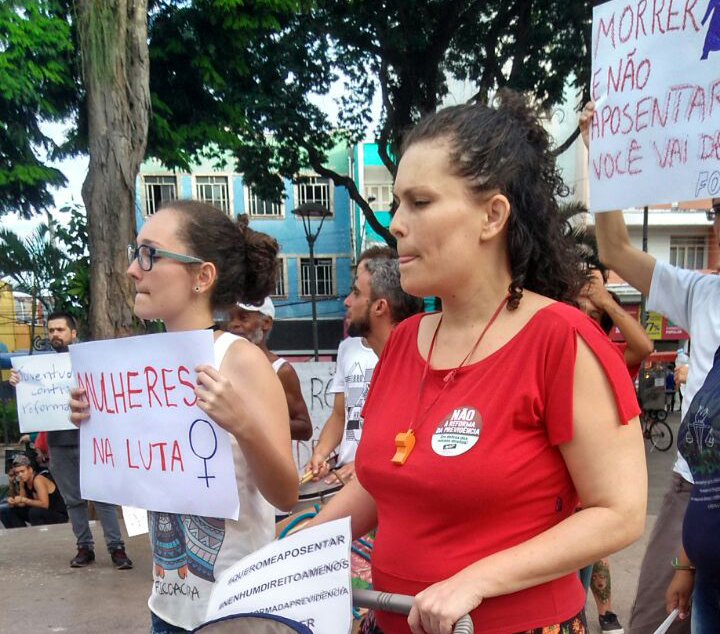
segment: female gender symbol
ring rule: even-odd
[[[199,458],[203,460],[204,464],[204,469],[205,475],[198,476],[199,479],[205,479],[207,488],[209,488],[209,479],[214,479],[215,475],[208,475],[207,461],[214,457],[218,446],[216,433],[213,427],[209,421],[202,419],[196,419],[191,425],[189,432],[189,440],[192,452]],[[210,455],[201,455],[195,448],[193,441],[193,432],[197,423],[205,423],[210,431],[211,436],[204,432],[199,440],[201,446],[207,443],[207,447],[203,448],[208,449],[212,446],[212,450],[203,452]]]

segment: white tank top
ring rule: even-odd
[[[276,374],[278,373],[280,369],[287,361],[283,358],[279,357],[279,358],[272,362],[272,367]]]
[[[165,621],[183,629],[191,630],[203,623],[210,594],[215,582],[225,569],[242,558],[273,540],[275,536],[274,513],[272,506],[265,500],[256,487],[249,467],[235,438],[230,434],[240,505],[240,516],[238,521],[187,515],[149,512],[151,550],[153,555],[153,585],[148,604],[151,611]],[[219,369],[229,346],[241,337],[224,332],[214,343],[215,367]]]

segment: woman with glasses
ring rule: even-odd
[[[242,514],[238,521],[167,513],[149,512],[154,581],[149,602],[151,613],[151,634],[186,632],[203,622],[212,585],[226,567],[274,539],[274,512],[271,505],[288,511],[297,500],[298,480],[291,453],[286,401],[281,384],[262,351],[243,338],[215,329],[213,311],[229,309],[238,302],[258,304],[274,290],[278,244],[270,236],[252,231],[245,224],[235,225],[224,213],[204,203],[193,201],[170,201],[144,223],[135,245],[129,246],[129,275],[135,286],[134,313],[142,319],[162,319],[168,332],[204,329],[214,329],[216,367],[202,366],[198,369],[196,393],[199,407],[230,434]],[[88,416],[86,396],[82,390],[73,391],[71,420],[80,425]]]
[[[577,253],[565,233],[556,195],[566,193],[541,123],[519,95],[501,91],[497,107],[473,104],[451,107],[424,118],[405,138],[394,186],[395,213],[389,229],[397,239],[402,289],[415,296],[440,296],[443,312],[410,317],[395,328],[375,369],[363,413],[363,434],[356,458],[356,477],[324,508],[315,523],[350,514],[355,537],[378,526],[371,562],[374,590],[416,596],[408,618],[379,610],[363,627],[368,634],[448,634],[459,617],[470,612],[477,634],[529,632],[585,633],[584,594],[576,570],[626,546],[642,534],[646,497],[646,474],[637,400],[622,358],[599,327],[572,305],[584,281]]]

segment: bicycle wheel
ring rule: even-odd
[[[664,410],[657,410],[656,419],[659,421],[663,421],[667,419],[668,413],[666,409],[662,409]]]
[[[673,445],[673,434],[668,424],[662,421],[655,420],[650,426],[649,431],[651,444],[657,449],[661,451],[667,451]]]

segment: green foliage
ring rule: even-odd
[[[63,186],[67,181],[60,171],[45,164],[45,153],[53,154],[59,149],[54,141],[42,132],[39,122],[64,120],[76,109],[79,99],[74,72],[74,60],[71,27],[67,17],[67,8],[61,0],[4,0],[0,5],[0,123],[0,214],[15,211],[26,217],[52,205],[52,195],[48,188]]]
[[[0,229],[0,276],[8,277],[13,281],[15,289],[37,297],[47,311],[62,310],[71,314],[81,323],[86,320],[89,304],[89,258],[87,250],[87,233],[84,209],[78,205],[62,208],[59,213],[69,213],[70,217],[65,226],[53,221],[39,226],[31,236],[22,238],[10,230]]]
[[[87,246],[88,242],[86,214],[84,208],[79,205],[69,205],[60,210],[61,214],[70,214],[69,220],[64,224],[55,224],[55,237],[67,257],[67,264],[63,276],[56,279],[50,286],[50,291],[55,301],[56,309],[67,312],[73,316],[79,324],[85,323],[89,312],[90,294],[90,264]]]

